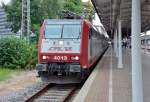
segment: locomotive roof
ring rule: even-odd
[[[82,20],[83,19],[78,20],[80,19],[76,20],[78,19],[69,20],[71,19],[67,20],[69,19],[47,19],[46,21],[45,19],[45,24],[81,24]]]

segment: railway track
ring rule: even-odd
[[[66,102],[70,99],[77,88],[79,86],[76,84],[62,84],[64,85],[58,84],[60,85],[56,84],[54,84],[48,83],[50,84],[45,84],[45,86],[40,89],[31,96],[26,99],[25,98],[25,102]]]
[[[27,98],[23,100],[26,102],[62,102],[73,101],[74,96],[77,94],[82,87],[84,83],[86,80],[87,79],[83,80],[80,84],[56,84],[48,83],[42,84],[45,86],[43,87],[42,85],[42,87],[38,89],[39,90],[35,92]],[[93,67],[95,67],[96,66],[98,62],[101,58],[103,56],[104,52],[103,53],[94,65]],[[91,71],[92,73],[92,70]]]

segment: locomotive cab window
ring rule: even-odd
[[[46,25],[45,28],[45,38],[61,38],[62,28],[62,26],[60,25]]]
[[[45,28],[45,38],[70,38],[68,39],[72,38],[70,39],[80,38],[81,29],[81,25],[73,24],[64,24],[60,25],[55,24],[51,25],[46,25]]]
[[[81,26],[79,25],[64,25],[63,30],[63,38],[79,38],[80,36],[81,30]]]

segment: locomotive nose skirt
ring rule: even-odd
[[[36,70],[39,71],[47,71],[47,64],[37,64],[36,66]]]
[[[52,69],[55,73],[55,71],[60,72],[80,72],[81,70],[81,69],[80,65],[74,65],[70,63],[71,64],[59,64],[51,65],[50,69]]]
[[[70,65],[70,72],[80,72],[81,70],[80,65]]]

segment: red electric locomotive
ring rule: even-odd
[[[72,83],[74,80],[79,81],[87,76],[91,68],[91,67],[98,59],[107,48],[108,44],[105,36],[99,32],[98,31],[92,24],[87,21],[83,19],[79,20],[75,19],[71,20],[66,19],[55,20],[57,19],[49,19],[44,21],[41,27],[39,35],[38,50],[38,63],[36,67],[37,70],[40,77],[45,80],[45,79],[49,79],[53,82],[64,82],[64,79],[68,81],[70,78]]]

